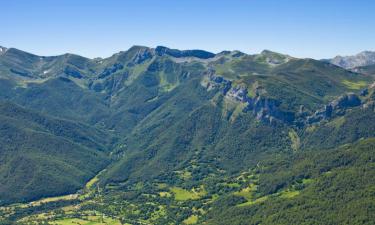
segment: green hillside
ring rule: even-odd
[[[375,176],[374,171],[375,163],[373,159],[375,144],[375,139],[367,139],[331,150],[317,150],[300,153],[295,155],[287,161],[271,160],[264,167],[259,176],[259,187],[260,197],[253,199],[254,204],[240,203],[244,201],[242,197],[228,196],[213,206],[213,210],[207,215],[208,224],[256,224],[260,223],[273,224],[371,224],[375,219],[371,209],[375,206],[373,192],[374,185],[373,180],[368,178]]]
[[[375,74],[375,65],[368,65],[370,66],[357,67],[352,70],[354,70],[360,72],[364,74],[366,74],[374,76]]]
[[[103,132],[78,123],[49,117],[30,111],[8,102],[0,103],[0,115],[1,127],[0,131],[1,153],[0,159],[1,163],[0,170],[1,183],[0,190],[0,194],[1,204],[12,202],[28,201],[50,196],[72,193],[81,187],[100,170],[109,163],[108,152],[112,140]]]
[[[368,224],[375,220],[370,212],[373,207],[373,165],[375,128],[374,97],[374,76],[363,70],[349,71],[326,62],[310,59],[300,59],[266,50],[259,54],[250,55],[236,51],[226,51],[216,54],[200,50],[177,50],[160,46],[153,48],[135,46],[126,51],[117,53],[107,58],[90,59],[71,54],[48,57],[37,56],[15,49],[6,49],[0,56],[0,177],[1,181],[0,192],[0,218],[4,223],[97,224]]]

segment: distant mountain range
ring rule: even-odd
[[[363,67],[373,65],[375,64],[375,52],[369,51],[364,51],[356,55],[350,56],[337,56],[332,59],[326,60],[331,63],[347,69],[353,69],[357,67]]]
[[[39,56],[13,48],[0,48],[0,204],[0,224],[46,223],[61,224],[87,223],[130,224],[371,224],[374,220],[375,161],[375,70],[371,52],[362,53],[355,57],[327,60],[302,59],[266,50],[258,54],[251,55],[236,51],[224,51],[216,54],[201,50],[180,50],[159,46],[155,48],[135,46],[108,57],[91,59],[77,55]]]

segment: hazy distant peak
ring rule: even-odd
[[[5,53],[7,50],[7,48],[0,46],[0,55]]]
[[[150,47],[139,45],[134,45],[127,50],[129,51],[139,50],[137,51],[141,50],[149,50],[150,48]]]
[[[280,54],[275,52],[274,52],[270,50],[264,49],[266,50],[264,50],[259,54]]]
[[[327,60],[333,64],[334,64],[347,69],[351,69],[357,67],[366,66],[375,64],[375,52],[369,51],[364,51],[352,56],[337,56],[332,59]]]

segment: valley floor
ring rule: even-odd
[[[172,184],[155,180],[151,182],[140,182],[132,184],[109,184],[104,188],[100,186],[100,173],[88,182],[84,189],[75,194],[48,198],[28,203],[16,204],[0,208],[0,214],[4,224],[53,224],[57,225],[72,224],[179,224],[253,224],[261,222],[268,224],[299,224],[303,221],[307,224],[314,224],[325,221],[331,224],[370,224],[374,216],[370,211],[374,205],[373,186],[373,179],[361,179],[365,176],[373,176],[375,165],[372,157],[375,144],[375,139],[366,139],[352,145],[345,145],[341,147],[313,157],[306,153],[295,158],[291,158],[291,165],[274,165],[270,162],[259,163],[256,167],[228,176],[219,171],[208,174],[201,180],[194,182],[194,169],[204,166],[193,163],[183,170],[173,172],[180,180]],[[344,209],[347,203],[357,206],[354,210]],[[264,184],[274,189],[266,193]],[[342,212],[341,217],[334,216],[338,211]],[[339,158],[344,160],[341,162],[331,163]],[[304,168],[311,168],[307,174]],[[329,163],[330,167],[326,167],[325,162]],[[316,164],[320,160],[320,165]]]

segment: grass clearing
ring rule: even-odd
[[[58,220],[50,223],[53,225],[63,225],[80,224],[87,224],[90,222],[82,219],[78,219],[74,218],[75,219],[66,219]]]
[[[80,219],[76,218],[70,218],[58,220],[51,222],[49,222],[53,225],[70,225],[74,224],[87,225],[121,225],[120,221],[110,218],[104,217],[102,222],[102,218],[99,216],[88,216],[90,217]]]
[[[128,77],[129,78],[125,81],[125,85],[128,86],[130,86],[147,68],[153,61],[154,60],[150,60],[150,61],[142,63],[143,64],[136,64],[133,68],[131,73],[132,75]]]
[[[292,143],[291,144],[291,148],[295,151],[297,151],[299,149],[300,145],[300,139],[298,135],[294,130],[290,130],[288,134],[290,139]]]
[[[26,206],[26,207],[31,206],[38,206],[44,203],[57,202],[57,201],[66,200],[73,200],[78,198],[80,196],[77,194],[72,194],[68,195],[54,197],[46,198],[32,202],[28,203]]]
[[[164,189],[168,187],[169,186],[165,183],[157,183],[156,186],[158,189]]]
[[[179,82],[177,81],[174,83],[170,83],[167,78],[166,75],[162,72],[163,73],[159,73],[159,85],[162,91],[165,92],[169,92],[171,91],[179,85]]]
[[[286,190],[288,191],[284,191],[280,193],[280,197],[283,198],[292,198],[300,194],[300,191],[296,191]]]
[[[225,185],[232,188],[239,188],[241,185],[242,184],[236,183],[226,183]]]
[[[315,179],[307,178],[305,179],[303,179],[302,182],[304,184],[311,184],[314,180]]]
[[[191,215],[191,216],[184,220],[183,223],[186,224],[196,224],[198,220],[198,216],[196,215]]]
[[[254,199],[254,191],[256,191],[257,186],[253,184],[250,185],[250,186],[238,192],[233,193],[235,194],[235,195],[244,197],[247,201],[236,206],[248,206],[266,201],[270,196],[276,197],[287,198],[292,198],[300,194],[300,191],[292,190],[284,190],[284,191],[269,195]],[[305,179],[303,182],[309,183],[312,182],[312,179]]]
[[[367,86],[368,84],[364,81],[353,82],[348,80],[343,80],[342,83],[348,88],[354,90],[358,90],[363,88]]]
[[[187,180],[191,179],[192,177],[192,176],[191,172],[184,170],[186,171],[176,171],[176,172],[180,179]]]
[[[159,192],[159,196],[162,197],[170,197],[173,195],[171,193],[167,192]]]
[[[254,191],[258,190],[257,189],[257,186],[254,184],[250,184],[249,186],[237,192],[234,192],[234,195],[241,196],[245,198],[246,200],[251,201],[253,198]]]
[[[250,201],[237,205],[237,206],[241,207],[245,206],[249,206],[259,203],[263,202],[267,200],[269,196],[264,196],[262,197],[261,197],[252,201]]]
[[[176,187],[172,187],[170,190],[173,192],[175,199],[175,200],[180,201],[184,201],[192,199],[198,199],[196,195],[193,193],[187,190],[180,188]]]
[[[144,187],[144,183],[143,182],[139,182],[135,184],[134,189],[137,190],[142,190]]]
[[[310,133],[314,132],[317,128],[317,126],[315,125],[310,125],[312,126],[308,126],[306,129],[306,131]]]
[[[202,197],[207,194],[202,185],[200,188],[194,188],[190,191],[182,188],[176,187],[169,188],[174,195],[175,200],[179,201],[194,200],[200,199]]]
[[[88,189],[90,189],[93,185],[99,181],[99,178],[96,176],[93,178],[88,182],[87,183],[85,187]]]
[[[166,216],[167,212],[165,208],[165,206],[160,205],[159,207],[158,205],[158,210],[154,211],[151,216],[151,220],[153,221]]]

